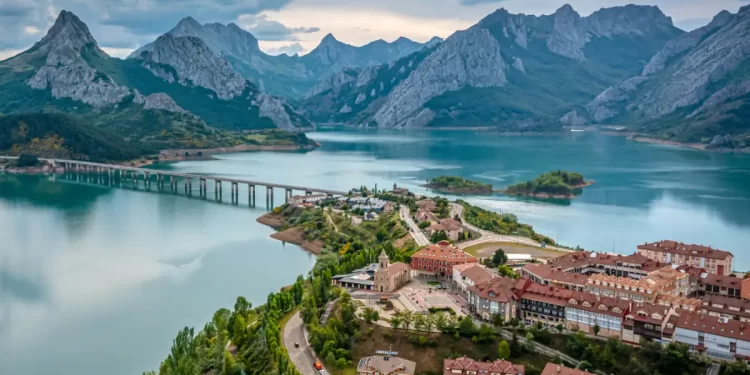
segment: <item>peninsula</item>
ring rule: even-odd
[[[558,170],[542,174],[533,180],[520,183],[509,186],[503,193],[509,195],[517,195],[545,199],[573,199],[581,194],[583,188],[592,185],[595,181],[586,181],[581,173]]]
[[[431,179],[423,186],[443,193],[456,194],[492,194],[492,185],[479,182],[467,179],[457,176],[440,176]]]

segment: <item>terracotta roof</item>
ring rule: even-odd
[[[444,375],[452,374],[452,370],[471,371],[476,371],[480,373],[518,375],[522,375],[525,373],[525,369],[524,365],[514,364],[508,361],[502,360],[497,360],[493,362],[479,362],[465,356],[454,359],[444,359]]]
[[[731,252],[715,249],[701,245],[689,244],[668,240],[665,240],[657,242],[644,244],[638,246],[638,249],[677,254],[689,256],[700,256],[715,259],[719,259],[723,260],[733,256]]]
[[[464,263],[460,264],[457,264],[453,266],[453,271],[458,271],[459,275],[462,275],[463,272],[470,268],[474,267],[478,265],[477,263]]]
[[[709,311],[729,315],[750,318],[750,312],[745,311],[750,309],[750,300],[741,299],[728,297],[729,296],[711,295],[707,295],[702,298],[702,302],[699,308]]]
[[[677,320],[676,327],[689,330],[713,334],[724,337],[728,337],[746,341],[750,341],[750,327],[747,323],[736,320],[710,316],[698,313],[683,313]]]
[[[419,210],[418,208],[416,215],[415,215],[418,221],[424,221],[428,220],[433,221],[437,221],[437,217],[430,211],[429,210],[420,208]]]
[[[418,207],[431,211],[434,211],[436,208],[436,204],[433,200],[429,199],[425,199],[417,202],[416,203]]]
[[[559,365],[554,363],[547,363],[547,364],[541,373],[541,375],[592,375],[588,371],[573,369],[567,367],[563,365]]]
[[[481,282],[491,279],[495,276],[494,274],[485,268],[476,264],[475,266],[467,269],[461,273],[461,277],[462,276],[473,281],[475,284]]]
[[[575,268],[582,268],[588,266],[600,265],[617,266],[632,268],[631,264],[639,267],[646,272],[653,271],[666,265],[665,263],[661,263],[651,260],[644,256],[636,253],[624,256],[615,254],[590,252],[588,251],[579,251],[572,253],[566,254],[553,259],[549,263],[550,266],[565,271]]]
[[[398,374],[396,375],[407,374],[411,375],[415,374],[416,362],[407,360],[399,357],[390,357],[386,360],[383,356],[372,356],[360,359],[357,369],[358,371],[371,372],[375,371],[387,374]]]
[[[517,281],[503,277],[496,277],[491,279],[481,282],[469,287],[469,291],[474,294],[479,295],[481,298],[502,303],[509,303],[510,301],[518,299],[513,290],[514,284],[515,286]]]
[[[420,250],[413,254],[411,259],[426,259],[443,260],[451,262],[477,262],[476,258],[462,251],[455,246],[446,241],[442,241],[437,244],[430,245],[426,248]]]
[[[588,311],[601,314],[622,317],[628,312],[630,305],[628,301],[616,298],[603,296],[598,296],[592,293],[582,292],[574,292],[570,299],[567,302],[567,307],[575,309]]]
[[[520,298],[558,305],[565,305],[567,302],[576,292],[572,290],[560,288],[535,283],[531,283],[520,296]]]
[[[395,262],[397,263],[391,263],[386,270],[386,273],[390,275],[396,274],[405,270],[407,270],[411,267],[408,264],[400,262]]]
[[[586,285],[589,277],[584,275],[568,272],[560,271],[548,265],[529,263],[524,266],[522,270],[545,280],[553,282],[575,285],[582,286]]]
[[[462,224],[454,219],[443,219],[438,221],[438,223],[433,223],[429,228],[430,230],[449,231],[461,230],[463,228]]]
[[[705,285],[718,286],[721,288],[726,288],[741,289],[741,285],[742,279],[737,277],[732,276],[716,275],[718,274],[707,273],[704,277],[703,273],[699,279],[699,282]]]
[[[653,304],[643,303],[645,304],[633,304],[630,306],[630,310],[626,317],[636,321],[645,322],[661,326],[665,319],[667,319],[672,308]]]

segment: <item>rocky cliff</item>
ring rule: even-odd
[[[639,74],[605,90],[586,106],[594,121],[601,123],[626,121],[641,124],[640,128],[647,133],[666,138],[695,142],[708,142],[716,136],[716,131],[737,134],[750,133],[750,125],[742,126],[742,117],[747,111],[748,95],[750,91],[750,6],[745,6],[736,14],[721,12],[707,25],[670,41],[650,61]]]
[[[307,98],[304,107],[315,120],[385,127],[457,126],[496,126],[506,130],[548,130],[561,125],[560,118],[579,124],[582,120],[583,106],[605,89],[636,71],[641,72],[646,62],[670,40],[683,34],[658,8],[633,5],[603,9],[583,18],[567,4],[551,15],[537,16],[510,13],[503,9],[497,10],[467,30],[455,33],[438,45],[418,51],[393,63],[366,71],[356,70],[356,74],[340,74],[322,83]],[[369,84],[353,85],[361,77]],[[577,110],[576,115],[565,117],[571,110]]]

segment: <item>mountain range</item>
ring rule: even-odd
[[[163,36],[155,42],[152,50],[136,59],[124,60],[113,58],[100,49],[86,25],[72,13],[63,10],[46,36],[29,49],[0,63],[0,113],[25,113],[39,111],[61,113],[74,116],[84,126],[96,126],[99,130],[112,133],[146,149],[214,147],[226,147],[254,141],[250,137],[232,131],[275,129],[295,130],[313,127],[308,120],[283,100],[259,91],[256,86],[235,72],[228,61],[213,54],[199,38]],[[55,119],[67,125],[71,121]]]
[[[191,18],[182,19],[172,30],[134,52],[125,60],[113,58],[100,49],[86,27],[74,14],[63,11],[49,33],[29,50],[0,63],[0,112],[56,111],[71,114],[102,129],[143,144],[189,147],[243,142],[241,131],[276,128],[300,131],[324,123],[387,128],[486,128],[501,132],[558,132],[567,127],[610,125],[625,126],[630,133],[721,148],[745,148],[750,146],[750,60],[750,5],[735,13],[721,12],[706,26],[687,33],[681,30],[658,7],[629,5],[602,9],[584,17],[567,4],[548,16],[513,14],[502,8],[465,30],[422,44],[401,38],[391,43],[380,40],[361,47],[346,45],[328,34],[315,49],[305,56],[271,56],[261,52],[256,37],[234,24],[201,24]]]
[[[402,37],[390,43],[383,40],[378,40],[360,47],[356,47],[339,41],[331,34],[326,35],[318,46],[309,53],[303,56],[282,54],[277,56],[268,55],[260,49],[258,40],[250,33],[233,23],[226,25],[215,23],[201,24],[192,17],[183,18],[173,29],[164,34],[175,37],[195,37],[201,39],[214,53],[227,59],[240,74],[256,83],[262,90],[275,95],[281,95],[291,98],[297,98],[302,96],[322,79],[345,68],[359,68],[393,61],[426,47],[439,43],[443,40],[436,37],[424,44]],[[155,43],[149,43],[133,52],[128,58],[137,59],[144,53],[150,52]]]

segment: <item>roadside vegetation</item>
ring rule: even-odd
[[[493,211],[489,211],[472,205],[462,200],[456,202],[464,206],[464,218],[466,222],[481,229],[503,235],[515,235],[532,239],[538,242],[551,245],[555,245],[555,241],[548,237],[535,232],[531,225],[519,223],[517,217],[513,214],[507,213],[501,214]]]

